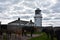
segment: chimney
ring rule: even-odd
[[[32,23],[32,20],[30,20],[30,23]]]
[[[0,31],[1,29],[1,20],[0,22]]]
[[[18,18],[18,23],[20,26],[20,18]]]
[[[20,20],[20,18],[17,19]]]
[[[1,22],[0,20],[0,24],[1,26]]]

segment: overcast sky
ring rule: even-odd
[[[49,25],[58,26],[56,25],[60,26],[60,0],[0,0],[0,20],[2,23],[3,24],[8,24],[6,23],[10,22],[14,20],[17,20],[18,16],[19,18],[20,16],[21,20],[28,20],[29,22],[30,19],[34,21],[34,18],[35,12],[34,12],[36,8],[39,8],[43,11],[41,12],[43,17],[43,22],[42,20],[44,26],[45,25]]]

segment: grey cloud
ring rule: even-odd
[[[54,13],[60,13],[60,1],[58,0],[56,4],[50,8],[52,9]]]
[[[41,5],[44,7],[49,7],[51,4],[51,2],[47,1],[43,2],[45,3],[41,2]]]
[[[29,14],[33,14],[35,13],[31,10],[25,10],[28,12],[25,12]]]
[[[46,14],[50,14],[51,12],[48,10],[50,9],[46,10],[42,10],[42,12]]]
[[[58,17],[54,18],[55,19],[59,19],[60,21],[60,17],[56,18]]]
[[[29,16],[21,16],[22,19],[28,19],[32,17]]]
[[[6,20],[7,19],[12,19],[8,17],[0,17],[0,19]]]
[[[16,13],[21,14],[26,14],[26,12],[21,12],[19,11]]]
[[[17,11],[13,12],[13,11],[7,15],[15,16],[16,14],[16,16],[24,13],[22,12]]]
[[[51,18],[45,18],[42,20],[51,20]]]
[[[58,6],[55,6],[52,8],[54,14],[55,13],[60,13],[60,6],[56,7]]]
[[[0,2],[6,2],[8,0],[0,0]]]
[[[20,16],[12,16],[11,19],[16,19]]]
[[[1,3],[10,2],[13,4],[15,4],[21,2],[23,0],[0,0]]]
[[[28,1],[31,2],[36,0],[26,0],[24,1]]]
[[[33,3],[35,2],[24,2],[23,4],[26,6],[34,9],[38,7]]]
[[[17,7],[19,6],[14,6],[14,10],[23,10],[25,8],[23,7],[19,7],[21,6]]]
[[[47,16],[52,17],[56,17],[55,14],[56,13],[51,13]]]
[[[8,9],[5,7],[1,7],[0,5],[0,13],[4,12],[4,11]]]
[[[13,19],[17,19],[19,17],[23,19],[28,19],[32,17],[30,16],[13,16],[9,18]]]
[[[23,0],[12,0],[10,1],[14,4],[21,2]]]

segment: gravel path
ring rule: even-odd
[[[28,36],[25,37],[24,35],[21,39],[22,40],[26,40],[31,38],[29,33]],[[33,37],[37,37],[41,35],[37,34],[33,34],[32,38]]]
[[[10,39],[9,37],[7,40],[27,40],[31,38],[33,37],[37,37],[41,35],[38,34],[33,34],[32,37],[29,35],[31,34],[27,34],[27,36],[21,36],[12,34]],[[1,38],[0,36],[0,40],[3,40]]]

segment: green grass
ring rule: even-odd
[[[45,33],[39,33],[42,34],[41,36],[29,39],[30,40],[51,40],[50,37],[49,39]],[[53,39],[56,40],[56,38]]]
[[[41,34],[41,32],[35,32],[32,34]]]
[[[35,32],[32,34],[41,34],[41,32]],[[31,32],[27,33],[27,34],[31,34],[29,33]]]
[[[4,34],[3,40],[7,40],[7,36],[5,35]]]

